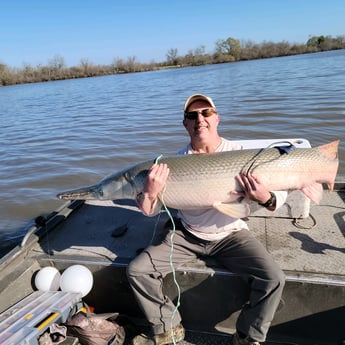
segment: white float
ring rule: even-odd
[[[56,291],[59,289],[60,283],[61,274],[60,273],[57,269],[53,267],[48,266],[43,268],[39,271],[38,272],[35,277],[35,285],[38,290],[43,291]]]
[[[82,297],[86,296],[91,290],[93,285],[93,276],[90,270],[86,267],[82,265],[73,265],[69,267],[62,273],[60,281],[60,287],[62,291],[69,292],[78,292],[82,294]]]

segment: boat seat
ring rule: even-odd
[[[44,333],[51,324],[56,323],[64,322],[69,318],[70,314],[79,303],[81,307],[81,294],[77,293],[57,291],[51,291],[45,292],[39,291],[35,291],[17,303],[0,314],[0,344],[5,345],[37,345],[39,336]]]

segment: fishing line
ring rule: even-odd
[[[171,247],[169,259],[171,270],[172,268],[173,281],[177,289],[177,302],[171,316],[171,321],[170,328],[173,330],[173,321],[180,306],[181,290],[176,278],[176,271],[173,262],[173,258],[174,244],[173,239],[175,235],[176,231],[176,228],[174,220],[171,214],[164,201],[164,195],[166,188],[166,186],[165,186],[162,193],[162,197],[161,201],[164,208],[169,217],[172,224],[172,228],[170,237]],[[172,340],[173,340],[173,344],[176,345],[175,335],[173,331],[172,330],[171,332]]]
[[[170,265],[172,272],[173,277],[173,281],[177,289],[177,302],[171,316],[170,324],[172,340],[173,340],[173,344],[176,345],[175,335],[173,331],[173,321],[180,306],[181,290],[176,278],[176,271],[173,262],[174,243],[173,240],[174,237],[176,232],[176,228],[175,223],[173,217],[164,200],[164,196],[166,189],[166,184],[163,189],[161,197],[161,201],[165,211],[167,214],[172,224],[172,228],[170,238],[171,246],[169,260]],[[162,155],[161,155],[156,158],[154,162],[157,164]]]
[[[246,169],[246,173],[249,174],[253,167],[256,161],[262,153],[263,153],[267,150],[273,147],[275,147],[279,150],[281,154],[288,154],[297,148],[294,145],[291,141],[278,141],[280,142],[276,142],[272,143],[264,148],[260,149],[258,153],[248,162],[248,168]],[[279,144],[287,144],[290,146],[274,146]]]
[[[162,154],[160,155],[154,160],[154,164],[158,164],[158,161],[164,156]]]
[[[312,225],[310,226],[304,226],[302,225],[300,220],[296,218],[293,219],[292,224],[296,227],[300,229],[305,229],[309,230],[314,228],[317,224],[316,220],[312,214],[309,214],[309,217],[312,221]]]
[[[150,244],[152,244],[154,239],[156,235],[157,229],[161,216],[161,212],[159,212],[157,219],[155,223],[155,224],[152,236],[150,242]],[[154,164],[158,164],[159,158],[160,160],[163,155],[162,154],[160,155],[156,158],[155,157]]]

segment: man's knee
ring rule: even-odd
[[[273,284],[277,287],[275,288],[282,291],[285,285],[285,282],[286,278],[284,272],[279,268],[277,268],[274,272],[271,277],[271,281],[275,283]]]
[[[146,273],[147,275],[147,271],[145,269],[146,266],[143,261],[142,255],[140,255],[132,260],[128,265],[126,270],[127,276],[127,277],[136,276]]]

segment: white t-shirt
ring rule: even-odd
[[[248,229],[246,222],[241,219],[231,217],[220,212],[214,208],[208,209],[186,210],[178,210],[178,216],[181,220],[185,228],[195,236],[204,240],[212,241],[216,240],[220,240],[224,238],[234,231],[238,231],[244,229]],[[239,150],[244,149],[241,145],[222,138],[221,144],[216,148],[216,152]],[[285,191],[274,192],[277,199],[276,208],[279,208],[285,201],[287,194]],[[194,153],[190,144],[177,153],[181,155]]]

